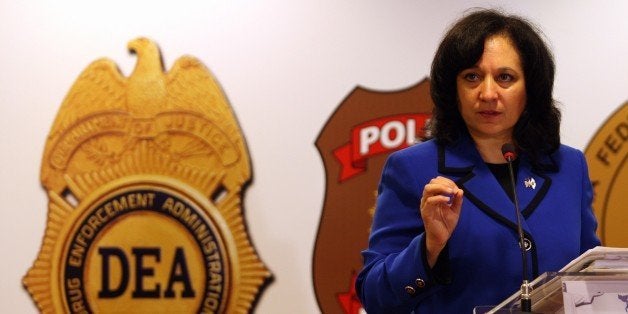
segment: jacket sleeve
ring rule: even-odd
[[[363,305],[369,314],[380,313],[409,313],[426,297],[438,290],[437,281],[441,282],[440,278],[447,275],[447,261],[442,261],[448,253],[442,253],[433,271],[427,265],[425,253],[424,227],[419,212],[420,198],[424,184],[414,172],[419,168],[411,158],[401,158],[396,154],[392,154],[385,164],[378,190],[378,199],[369,242],[369,247],[363,252],[364,266],[356,282],[356,288]],[[436,271],[441,268],[445,271]]]
[[[582,253],[591,248],[601,245],[601,243],[596,233],[597,227],[597,221],[592,206],[593,194],[592,185],[589,176],[588,167],[584,155],[580,152],[578,152],[582,169],[582,188],[581,211],[581,239],[580,241],[581,245],[580,249]]]

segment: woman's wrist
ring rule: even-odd
[[[430,269],[433,268],[437,261],[439,256],[443,249],[444,249],[445,245],[435,245],[428,239],[426,239],[426,252],[427,258],[426,258],[428,265]]]

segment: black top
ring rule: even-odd
[[[496,178],[513,203],[514,201],[513,189],[511,185],[509,173],[509,168],[507,163],[499,164],[486,163],[490,170]],[[519,160],[517,159],[512,162],[514,177],[515,183],[517,179],[517,172],[519,164]]]

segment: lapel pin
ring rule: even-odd
[[[527,178],[524,180],[524,184],[526,188],[530,188],[534,190],[536,187],[536,183],[534,179],[534,178],[529,177],[531,178]]]

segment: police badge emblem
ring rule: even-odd
[[[42,160],[41,181],[49,196],[47,224],[39,255],[22,281],[42,312],[61,313],[123,312],[146,313],[172,312],[235,313],[248,312],[270,274],[255,252],[246,230],[241,203],[242,186],[250,180],[250,165],[247,151],[235,117],[224,95],[208,70],[195,58],[188,56],[178,59],[168,74],[164,72],[158,47],[148,39],[140,38],[129,42],[129,49],[137,54],[137,63],[133,72],[128,78],[121,75],[114,62],[104,59],[95,61],[84,70],[67,95],[51,128]]]
[[[425,125],[431,115],[433,104],[429,92],[430,84],[427,78],[404,90],[386,92],[373,91],[357,87],[345,98],[324,126],[316,141],[316,145],[324,162],[326,174],[326,193],[313,255],[313,272],[314,286],[319,307],[323,313],[334,313],[357,314],[362,310],[354,287],[355,279],[362,266],[361,251],[367,247],[370,228],[375,209],[376,192],[382,169],[387,156],[392,152],[414,144],[424,136]]]

